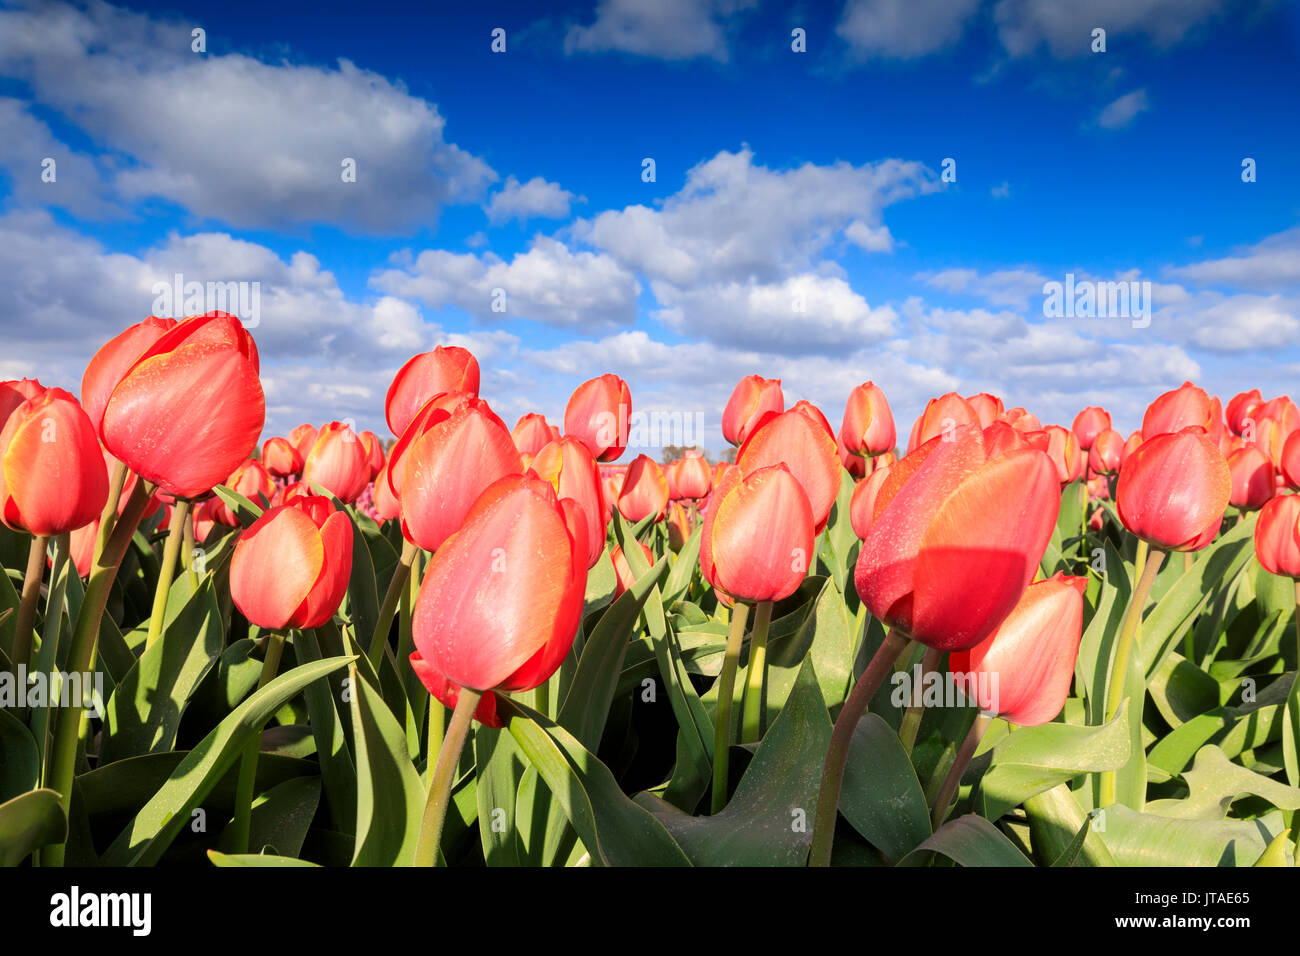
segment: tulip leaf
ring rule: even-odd
[[[1251,821],[1203,819],[1181,819],[1144,812],[1137,812],[1120,804],[1099,811],[1098,824],[1103,830],[1106,843],[1120,866],[1179,867],[1248,866],[1260,857],[1278,833],[1285,830],[1282,815],[1276,811]]]
[[[267,854],[226,854],[213,850],[208,850],[207,854],[210,861],[217,867],[318,867],[318,864],[292,857]]]
[[[375,569],[369,545],[355,518],[349,510],[341,508],[342,513],[348,515],[353,527],[351,572],[346,594],[347,610],[354,634],[369,635],[373,633],[379,614],[379,600]]]
[[[1066,784],[1059,784],[1025,800],[1023,805],[1029,826],[1033,851],[1039,863],[1054,866],[1086,865],[1091,866],[1116,866],[1115,861],[1104,841],[1104,836],[1096,828],[1092,815],[1084,811],[1075,795]]]
[[[0,709],[0,753],[5,757],[0,763],[0,804],[37,786],[40,773],[40,756],[36,741],[28,728],[6,710]]]
[[[925,866],[936,856],[942,856],[963,867],[1025,867],[1033,865],[1000,830],[982,816],[967,814],[948,821],[900,862],[900,866]]]
[[[802,667],[786,705],[762,739],[753,758],[725,808],[712,816],[691,816],[648,793],[639,794],[636,801],[652,810],[696,866],[804,866],[814,831],[816,808],[826,751],[830,743],[831,726],[814,667],[810,659]]]
[[[647,599],[668,570],[668,561],[662,560],[638,578],[631,589],[623,594],[607,609],[586,639],[575,675],[559,712],[558,722],[572,732],[582,745],[593,751],[598,748],[621,672],[631,632]]]
[[[806,656],[811,656],[825,701],[832,708],[840,706],[847,696],[853,679],[853,650],[850,620],[843,598],[834,578],[824,578],[813,603],[797,612],[798,629],[787,635],[770,637],[768,655],[767,701],[769,710],[776,710],[789,694]]]
[[[0,654],[3,654],[6,660],[12,656],[16,625],[17,612],[20,602],[20,598],[6,570],[0,565]]]
[[[174,746],[182,716],[190,699],[221,655],[223,640],[220,612],[210,578],[201,584],[199,590],[165,628],[162,638],[149,647],[119,684],[108,702],[100,763],[104,764],[138,754],[171,750]]]
[[[277,851],[290,857],[298,856],[318,807],[321,793],[321,778],[316,776],[294,778],[280,783],[258,797],[252,805],[249,842],[249,847],[273,846]]]
[[[307,703],[331,824],[339,832],[350,833],[356,821],[357,780],[356,772],[348,742],[328,678],[322,678],[304,689],[304,697]],[[316,635],[312,630],[297,632],[294,639],[295,652],[302,664],[321,660],[322,656]]]
[[[1291,811],[1300,809],[1300,790],[1283,784],[1230,761],[1220,748],[1208,744],[1197,753],[1192,769],[1181,774],[1190,794],[1186,798],[1153,801],[1147,808],[1150,812],[1164,816],[1191,819],[1225,819],[1234,800],[1244,795],[1253,795],[1264,799],[1279,809]]]
[[[1073,779],[1081,774],[1117,770],[1126,764],[1131,751],[1129,716],[1122,708],[1109,723],[1098,727],[1076,726],[1064,723],[1051,723],[1017,729],[998,742],[991,750],[991,764],[979,782],[980,814],[992,822],[1029,798]]]
[[[670,607],[688,591],[698,565],[702,537],[703,521],[697,520],[695,527],[678,552],[673,562],[672,569],[664,586],[663,604]]]
[[[240,493],[224,485],[218,485],[212,490],[231,510],[244,529],[250,526],[265,512],[262,507]]]
[[[520,784],[525,768],[525,763],[512,737],[500,729],[480,725],[475,727],[473,741],[476,772],[479,831],[486,866],[521,866],[519,821],[516,821],[516,796],[522,796]]]
[[[603,865],[635,865],[646,866],[689,865],[689,860],[664,826],[653,815],[623,794],[609,769],[579,743],[567,730],[534,711],[502,696],[499,702],[499,712],[516,743],[551,791],[591,855],[592,863]]]
[[[412,866],[426,797],[425,788],[408,754],[405,732],[376,691],[364,680],[360,680],[352,667],[351,713],[356,750],[357,788],[356,850],[352,862],[353,866]]]
[[[1082,636],[1075,669],[1076,678],[1087,704],[1087,723],[1094,725],[1102,723],[1104,718],[1106,693],[1114,654],[1114,646],[1120,632],[1129,601],[1131,590],[1128,566],[1110,541],[1104,543],[1104,573],[1095,610]]]
[[[1287,853],[1288,843],[1286,831],[1282,829],[1269,844],[1265,851],[1253,865],[1255,867],[1288,867],[1294,865]]]
[[[617,584],[617,577],[611,557],[611,549],[606,547],[595,565],[588,571],[582,615],[585,621],[587,616],[606,606],[612,601]]]
[[[34,851],[46,845],[63,842],[68,832],[67,820],[57,791],[49,789],[39,789],[29,791],[0,804],[0,867],[15,867]]]
[[[1176,728],[1199,714],[1219,706],[1219,684],[1216,680],[1172,649],[1166,656],[1164,661],[1149,679],[1148,691],[1161,716],[1172,728]]]
[[[181,760],[168,779],[104,853],[102,861],[105,865],[149,865],[157,862],[182,828],[188,824],[191,811],[198,806],[230,767],[239,759],[245,746],[278,709],[315,680],[348,663],[351,658],[332,658],[302,665],[278,676],[243,702]]]
[[[900,860],[931,835],[930,814],[921,784],[895,730],[876,714],[866,713],[855,727],[845,771],[839,807],[841,813],[854,829],[881,852],[887,861]]]

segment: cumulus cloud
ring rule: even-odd
[[[569,217],[571,204],[579,198],[556,183],[550,182],[541,177],[535,177],[522,184],[515,176],[509,176],[502,189],[493,194],[485,209],[490,222],[498,224],[514,219],[524,222],[531,218],[561,219]]]
[[[565,38],[565,52],[571,53],[619,52],[669,60],[708,58],[722,61],[728,59],[727,24],[734,15],[755,5],[755,0],[601,0],[596,11],[596,19],[589,25],[572,25]]]
[[[1296,227],[1269,237],[1232,255],[1168,269],[1169,274],[1200,283],[1268,290],[1300,284],[1300,227]]]
[[[979,7],[979,0],[848,0],[836,29],[838,35],[849,43],[855,54],[862,57],[909,59],[931,54],[950,46],[960,38],[968,22]]]
[[[1098,0],[1085,4],[1063,3],[1058,0],[1000,0],[994,11],[1000,41],[1012,57],[1027,56],[1045,45],[1054,56],[1064,58],[1089,55],[1091,47],[1091,31],[1098,27],[1106,29],[1109,43],[1119,36],[1144,37],[1157,45],[1166,47],[1182,41],[1191,31],[1216,15],[1222,6],[1221,0]]]
[[[1126,127],[1142,112],[1149,108],[1149,100],[1145,89],[1138,89],[1117,98],[1102,109],[1098,116],[1097,122],[1102,128],[1114,130]]]

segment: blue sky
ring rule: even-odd
[[[31,375],[75,390],[86,360],[105,339],[151,311],[154,284],[180,271],[188,280],[260,282],[259,342],[268,397],[268,435],[305,420],[349,419],[382,433],[385,386],[405,358],[443,342],[469,346],[483,364],[483,394],[509,424],[528,410],[559,420],[567,394],[582,380],[612,370],[630,381],[634,408],[702,415],[706,447],[720,448],[719,413],[736,379],[751,372],[783,378],[789,401],[811,398],[837,423],[850,387],[871,378],[887,391],[903,432],[931,395],[987,390],[1063,424],[1084,404],[1104,404],[1129,429],[1152,397],[1190,377],[1225,399],[1248,386],[1288,393],[1300,362],[1300,15],[1295,4],[1189,0],[1104,0],[1088,5],[1032,0],[866,0],[798,5],[732,0],[603,0],[543,10],[540,4],[467,4],[461,12],[377,2],[322,11],[319,4],[0,5],[0,281],[9,292],[0,308],[0,377]],[[1145,329],[1124,318],[1045,317],[1043,284],[1078,279],[1151,281],[1155,313]],[[357,182],[341,182],[342,158],[357,159]],[[206,30],[206,51],[191,51],[192,28]],[[792,29],[805,30],[807,52],[791,51]],[[1257,161],[1256,182],[1242,182],[1243,158]],[[56,160],[57,181],[41,181],[43,159]],[[1106,52],[1090,51],[1096,27],[1106,29]],[[506,312],[491,311],[493,289],[505,290]],[[956,160],[956,182],[941,180],[944,159]],[[491,52],[496,27],[505,29],[506,52]],[[642,181],[643,159],[654,158],[656,181]]]

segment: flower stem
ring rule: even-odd
[[[194,524],[192,520],[187,519],[184,524],[183,533],[183,562],[192,590],[197,591],[200,582],[195,566],[195,541]]]
[[[719,693],[715,718],[713,781],[711,803],[711,813],[718,814],[726,803],[730,736],[730,723],[737,667],[749,609],[747,604],[736,602],[732,610],[722,671],[720,676]]]
[[[174,503],[155,593],[145,648],[152,647],[163,634],[168,600],[178,556],[184,536],[184,527],[188,520],[191,508],[191,500],[184,498],[177,498]]]
[[[20,666],[29,664],[33,641],[33,632],[41,585],[44,574],[48,536],[33,535],[30,543],[28,557],[16,619],[13,649],[13,663],[16,676]]]
[[[757,742],[761,737],[765,714],[766,644],[773,608],[773,601],[763,601],[757,605],[751,637],[746,687],[744,692],[741,737],[741,744]]]
[[[414,866],[435,866],[456,768],[468,736],[474,714],[483,692],[461,688],[447,732],[440,747],[430,786],[415,853]]]
[[[413,564],[419,549],[417,545],[406,541],[379,610],[367,652],[372,664],[377,670],[383,657],[383,647],[387,640],[390,628],[406,585]]]
[[[147,508],[154,489],[139,481],[123,513],[114,524],[112,533],[94,564],[82,601],[65,666],[69,673],[83,673],[93,670],[100,625],[113,582],[134,533]],[[65,814],[69,809],[83,709],[79,700],[59,709],[55,730],[48,787],[57,791]],[[42,851],[42,865],[62,865],[65,854],[64,843],[51,845]]]
[[[814,825],[814,833],[809,862],[810,866],[829,866],[843,777],[854,730],[870,702],[910,640],[895,630],[890,630],[851,692],[839,714],[834,726],[822,776]]]
[[[124,462],[117,460],[110,475],[109,493],[101,513],[92,559],[92,567],[96,564],[108,541],[117,518],[117,510],[128,473],[128,467]]]
[[[232,853],[240,854],[248,852],[251,827],[251,805],[254,791],[261,733],[259,729],[245,747],[241,760],[237,781],[235,803],[235,816],[231,826],[232,840]],[[262,689],[275,677],[282,654],[285,638],[281,631],[273,630],[268,633],[265,655],[257,689]]]
[[[966,737],[960,747],[936,798],[932,811],[931,823],[932,829],[937,831],[944,819],[962,778],[989,725],[989,718],[980,712],[976,717]]]
[[[937,671],[943,651],[928,646],[922,660],[919,685],[912,688],[912,702],[906,710],[899,731],[900,741],[908,755],[912,752],[924,713],[922,690],[925,674]]]
[[[1148,542],[1140,541],[1137,548],[1135,574],[1140,570],[1122,626],[1107,688],[1104,722],[1109,722],[1116,715],[1123,697],[1125,680],[1137,630],[1143,614],[1149,594],[1164,557],[1164,552],[1149,549]],[[1100,793],[1099,806],[1104,807],[1114,802],[1115,792],[1116,771],[1103,771],[1100,780]]]

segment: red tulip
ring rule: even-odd
[[[1300,427],[1300,411],[1289,397],[1283,396],[1253,408],[1253,425],[1249,420],[1244,431],[1245,439],[1254,443],[1264,451],[1276,467],[1281,467],[1286,445],[1290,438]]]
[[[1111,415],[1101,407],[1089,406],[1080,411],[1075,418],[1071,429],[1078,441],[1080,448],[1087,451],[1092,448],[1099,434],[1111,428]]]
[[[690,513],[680,501],[675,501],[670,503],[666,518],[669,537],[669,547],[675,552],[680,550],[689,538],[693,529],[693,524]]]
[[[262,445],[261,460],[269,474],[277,478],[283,478],[301,473],[303,466],[303,457],[291,441],[283,437],[271,437]]]
[[[160,336],[125,373],[111,392],[104,408],[101,431],[104,444],[112,454],[167,494],[192,498],[203,494],[223,480],[254,451],[265,417],[265,401],[259,377],[259,358],[253,339],[236,317],[219,311],[188,318]]]
[[[1282,495],[1269,500],[1262,508],[1258,517],[1254,535],[1255,553],[1261,565],[1271,573],[1300,580],[1300,495]]]
[[[21,380],[0,382],[0,428],[2,428],[10,415],[17,407],[29,399],[37,397],[47,390],[35,379],[23,379]]]
[[[1249,391],[1240,393],[1228,402],[1225,412],[1229,429],[1236,435],[1242,435],[1246,427],[1247,420],[1253,419],[1256,408],[1264,403],[1260,391],[1257,387]]]
[[[631,412],[630,392],[626,383],[616,375],[609,373],[587,381],[576,388],[566,406],[564,418],[564,433],[582,440],[597,461],[612,461],[620,457],[626,448],[628,423]]]
[[[108,496],[108,478],[101,450],[89,418],[71,394],[59,388],[50,388],[16,406],[0,431],[0,520],[8,527],[42,537],[70,532],[98,518]]]
[[[385,465],[385,454],[382,442],[374,432],[369,430],[363,430],[358,436],[366,452],[369,471],[368,481],[374,481],[383,470]]]
[[[629,466],[617,500],[617,508],[628,521],[635,522],[652,515],[657,519],[664,517],[669,499],[669,492],[667,480],[660,466],[646,455],[639,455]]]
[[[1034,448],[1017,449],[989,458],[979,426],[973,423],[936,437],[893,465],[874,503],[872,524],[862,546],[854,575],[858,593],[874,616],[938,651],[970,648],[984,639],[1011,612],[1033,577],[1056,522],[1061,497],[1055,468],[1046,454]]]
[[[451,683],[479,691],[532,689],[547,680],[567,655],[580,621],[586,587],[588,546],[584,524],[572,502],[560,502],[550,484],[537,478],[513,475],[492,484],[473,505],[458,532],[448,537],[429,562],[413,613],[412,626],[415,649],[426,664]]]
[[[883,392],[873,382],[867,382],[854,388],[848,398],[840,435],[845,448],[852,454],[867,457],[893,450],[896,441],[895,426],[890,408]]]
[[[236,606],[251,623],[266,629],[319,627],[334,616],[347,589],[352,563],[353,528],[346,514],[335,510],[329,499],[321,496],[299,496],[289,503],[269,509],[238,537],[230,566],[230,592]]]
[[[310,452],[316,441],[318,434],[317,428],[313,425],[304,423],[292,429],[289,434],[288,440],[298,452],[300,458],[305,459]]]
[[[561,437],[546,445],[537,452],[530,466],[531,473],[550,483],[559,498],[572,500],[580,509],[585,521],[586,538],[589,550],[586,556],[588,569],[596,564],[605,547],[606,529],[598,466],[584,444],[576,438]]]
[[[1016,407],[1005,412],[1000,419],[1018,430],[1026,432],[1041,431],[1043,426],[1038,416],[1028,412],[1022,407]]]
[[[386,420],[394,435],[400,436],[423,406],[433,397],[441,393],[465,392],[477,397],[480,384],[480,372],[477,360],[468,350],[455,346],[438,346],[433,351],[415,356],[406,362],[397,373],[386,395],[385,406]]]
[[[1223,427],[1221,407],[1218,398],[1212,398],[1202,389],[1190,382],[1186,382],[1179,388],[1163,394],[1153,401],[1146,411],[1141,430],[1146,439],[1151,439],[1159,435],[1179,432],[1189,426],[1200,426],[1216,444]]]
[[[1118,471],[1122,465],[1125,455],[1125,442],[1121,434],[1112,428],[1107,428],[1096,434],[1088,454],[1088,466],[1091,471],[1098,474],[1111,474]]]
[[[856,485],[850,503],[850,521],[856,535],[861,539],[865,539],[874,520],[875,501],[889,473],[889,465],[875,470]]]
[[[425,660],[418,651],[413,651],[410,656],[410,661],[413,671],[432,696],[447,708],[454,711],[460,695],[461,687],[448,679]],[[482,696],[475,709],[474,718],[484,725],[501,729],[505,725],[498,715],[496,698],[495,694],[487,693]]]
[[[705,519],[700,548],[700,568],[708,581],[734,599],[752,602],[781,600],[794,592],[804,578],[813,554],[814,516],[804,489],[785,464],[779,463],[744,472],[729,471],[714,492],[715,502]]]
[[[722,430],[725,439],[733,445],[742,445],[753,430],[768,413],[779,414],[784,410],[784,399],[780,379],[765,379],[755,374],[742,378],[737,384],[724,409],[722,421]]]
[[[107,342],[90,360],[83,375],[81,390],[82,404],[98,435],[106,406],[113,391],[126,373],[157,340],[177,325],[176,319],[151,316],[128,328]]]
[[[393,467],[402,467],[403,477],[397,491],[402,511],[402,526],[405,537],[427,551],[436,551],[462,523],[477,498],[489,486],[505,476],[522,474],[522,461],[504,423],[482,399],[466,397],[449,412],[441,408],[433,410],[403,456]]]
[[[763,468],[782,462],[803,488],[812,509],[816,534],[824,527],[839,490],[841,469],[833,433],[824,418],[814,407],[801,401],[794,408],[776,415],[769,415],[749,436],[738,452],[736,463],[746,477]]]
[[[836,450],[842,466],[856,482],[868,474],[868,465],[875,460],[851,453],[844,444],[842,432],[836,436]]]
[[[1028,441],[1036,447],[1047,453],[1056,470],[1058,480],[1062,486],[1066,485],[1082,476],[1087,462],[1087,457],[1079,447],[1079,443],[1073,432],[1061,426],[1051,425],[1041,431],[1027,434]]]
[[[670,484],[674,486],[671,490],[673,499],[688,499],[697,500],[707,497],[712,487],[712,468],[699,452],[689,449],[680,461],[676,463]]]
[[[546,445],[560,437],[559,429],[549,424],[543,415],[529,412],[520,418],[512,431],[512,439],[521,455],[535,455]]]
[[[1180,551],[1199,550],[1211,542],[1217,533],[1231,493],[1231,476],[1226,460],[1202,428],[1194,425],[1175,433],[1164,433],[1148,439],[1129,456],[1120,472],[1116,493],[1116,502],[1120,519],[1128,530],[1157,548]]]
[[[100,525],[99,519],[97,518],[69,533],[69,556],[80,578],[88,578],[92,570],[93,554]]]
[[[194,538],[197,543],[204,543],[218,523],[215,517],[216,507],[219,503],[219,499],[214,497],[204,499],[196,504],[191,511],[191,521],[194,531]],[[170,526],[172,505],[169,504],[162,526]]]
[[[979,394],[967,397],[966,402],[976,411],[981,428],[986,429],[1003,415],[1005,409],[1002,399],[987,393],[979,393]]]
[[[370,467],[369,456],[365,446],[353,429],[346,423],[330,422],[320,429],[315,443],[305,459],[303,469],[303,481],[326,489],[346,504],[355,502],[370,481]]]
[[[636,576],[633,572],[627,558],[619,545],[615,543],[611,549],[611,558],[616,576],[616,586],[613,599],[617,600],[620,596],[632,587],[636,580]],[[649,547],[640,542],[636,542],[643,554],[647,562],[651,567],[655,563],[653,553]]]
[[[373,492],[374,508],[380,522],[400,518],[400,503],[392,491],[388,473],[390,464],[386,464],[385,468],[373,483]]]
[[[998,420],[983,428],[983,435],[987,457],[992,458],[1020,448],[1035,447],[1026,436],[1032,433],[1026,433],[1003,421]]]
[[[258,459],[249,459],[234,472],[223,484],[257,504],[259,495],[270,501],[275,492],[275,484],[271,475]],[[212,508],[212,518],[218,522],[234,528],[240,525],[239,519],[225,502],[218,498]]]
[[[612,517],[613,508],[617,507],[617,502],[626,478],[626,471],[621,471],[604,476],[601,483],[601,495],[605,526],[607,526]]]
[[[1019,726],[1036,726],[1053,720],[1060,712],[1068,697],[1082,635],[1085,577],[1068,577],[1059,573],[1049,579],[1033,583],[995,632],[971,649],[954,652],[949,659],[949,670],[969,687],[981,708]],[[993,700],[982,699],[977,689],[989,692]]]
[[[949,392],[928,402],[925,409],[913,425],[908,445],[908,453],[934,438],[950,432],[961,426],[970,424],[979,425],[980,421],[978,413],[969,403],[954,392]]]
[[[400,498],[401,485],[405,469],[405,456],[415,442],[432,427],[444,421],[456,410],[474,400],[474,396],[464,392],[438,394],[423,406],[402,434],[389,450],[385,473],[386,479],[395,498]]]
[[[1256,510],[1275,495],[1276,488],[1276,473],[1272,462],[1256,445],[1244,445],[1229,454],[1226,459],[1231,479],[1230,504],[1242,510]]]

